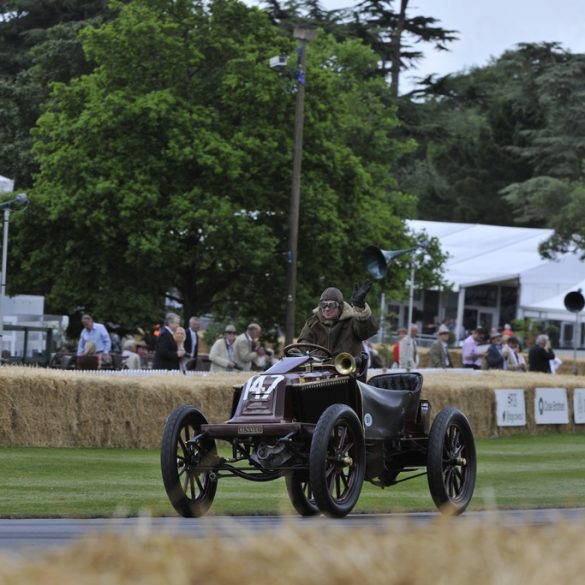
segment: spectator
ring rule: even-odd
[[[178,326],[173,333],[173,337],[177,345],[177,349],[179,356],[179,368],[184,374],[186,370],[186,363],[187,361],[185,348],[186,332],[184,328],[180,326]]]
[[[361,357],[362,347],[362,342],[377,333],[377,324],[369,306],[364,300],[372,284],[367,282],[360,287],[354,285],[353,293],[350,304],[344,301],[343,293],[338,289],[333,287],[326,288],[321,295],[319,305],[313,310],[313,314],[306,322],[299,335],[298,342],[305,342],[320,345],[326,348],[334,355],[344,352],[350,353],[353,357]]]
[[[188,370],[194,370],[196,367],[198,353],[200,344],[199,341],[198,331],[200,330],[200,322],[197,316],[190,317],[188,327],[186,331],[185,348],[187,362],[186,366]]]
[[[381,368],[383,365],[379,353],[372,345],[369,341],[362,341],[362,353],[367,354],[368,358],[368,368]]]
[[[449,337],[451,333],[449,329],[446,325],[443,324],[439,326],[437,334],[437,339],[431,346],[429,352],[429,363],[431,368],[452,368],[453,366],[452,360],[448,348]]]
[[[122,350],[120,336],[115,331],[111,331],[109,334],[110,335],[111,345],[111,352],[116,353],[121,353]],[[111,324],[107,324],[110,325],[111,328]]]
[[[502,335],[505,336],[509,337],[514,336],[514,332],[512,329],[510,324],[506,323],[502,332]]]
[[[96,344],[92,341],[87,341],[84,346],[83,350],[82,355],[90,356],[97,355],[97,349]]]
[[[254,360],[252,365],[252,369],[256,371],[265,371],[273,365],[279,360],[275,355],[274,350],[271,348],[264,347],[263,350],[262,355],[260,355]]]
[[[143,340],[138,340],[140,341],[136,341],[136,352],[140,359],[141,367],[144,369],[148,369],[152,367],[151,360],[151,355],[148,349],[147,343]]]
[[[157,339],[154,358],[153,369],[176,370],[180,370],[180,360],[184,354],[184,349],[180,351],[174,338],[174,333],[180,324],[180,317],[174,313],[168,313],[165,317],[164,324],[161,328]]]
[[[123,369],[135,370],[139,370],[142,366],[140,357],[137,352],[136,342],[132,339],[127,339],[123,344],[123,350],[121,355],[122,359],[122,365]]]
[[[242,371],[250,371],[252,368],[252,364],[265,354],[264,350],[259,343],[261,328],[257,323],[250,323],[246,331],[237,337],[234,343],[233,360]]]
[[[508,340],[508,348],[506,368],[511,371],[527,371],[527,366],[521,351],[519,339],[515,336],[511,336]]]
[[[530,349],[528,354],[529,364],[529,370],[535,372],[552,373],[550,361],[555,359],[555,355],[551,347],[550,341],[548,336],[544,334],[540,334],[536,339],[535,345]]]
[[[464,368],[481,369],[482,361],[482,354],[479,349],[479,346],[483,339],[484,332],[482,328],[476,328],[464,341],[462,347],[462,363]]]
[[[399,344],[399,363],[400,367],[409,371],[410,370],[419,367],[419,354],[418,354],[416,338],[418,334],[418,327],[414,324],[410,324],[410,335],[405,335],[401,340]]]
[[[397,333],[397,340],[393,347],[393,361],[392,368],[400,368],[400,341],[406,336],[407,332],[407,328],[400,328]]]
[[[502,345],[502,336],[499,332],[495,331],[490,336],[490,344],[485,355],[486,365],[487,369],[504,369],[505,367],[507,356],[507,351],[505,352]]]
[[[84,314],[81,318],[83,328],[80,335],[77,351],[78,356],[85,354],[85,347],[87,343],[91,341],[95,344],[95,353],[100,357],[100,361],[108,364],[110,360],[111,342],[110,337],[104,325],[100,323],[95,322],[90,314]]]
[[[210,372],[224,372],[231,371],[238,368],[233,358],[234,349],[233,347],[237,332],[233,325],[227,325],[224,331],[224,337],[217,340],[212,346],[209,354],[210,366]]]
[[[100,363],[99,357],[96,352],[96,344],[92,341],[87,341],[84,346],[82,354],[77,356],[76,363],[76,368],[83,370],[94,370],[99,369]]]

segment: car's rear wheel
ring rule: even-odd
[[[302,516],[313,516],[319,514],[319,509],[316,504],[309,479],[309,473],[306,471],[293,471],[285,476],[285,481],[288,494],[291,502],[296,511]]]
[[[432,425],[429,436],[429,442],[427,460],[428,483],[433,500],[441,512],[454,515],[461,514],[469,504],[473,495],[476,478],[476,469],[477,463],[474,437],[469,422],[463,413],[453,408],[445,408],[439,412]]]
[[[312,439],[309,458],[310,484],[317,507],[328,516],[337,517],[344,517],[353,509],[359,498],[365,474],[365,444],[362,426],[356,414],[349,406],[342,404],[334,404],[327,408],[318,420]]]
[[[168,418],[164,428],[161,444],[161,469],[165,490],[175,510],[184,517],[199,517],[207,512],[213,501],[217,487],[217,478],[214,469],[218,459],[214,439],[203,438],[194,443],[192,439],[200,434],[201,425],[208,422],[202,413],[192,406],[181,406],[174,410]]]

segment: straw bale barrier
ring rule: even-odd
[[[142,376],[138,377],[104,376],[79,372],[3,366],[0,370],[0,446],[97,447],[156,448],[159,443],[165,419],[175,407],[184,404],[193,404],[205,414],[210,422],[221,422],[228,419],[232,401],[233,386],[246,380],[250,374],[191,376]],[[514,433],[573,432],[580,429],[571,422],[566,425],[535,425],[532,406],[535,387],[554,386],[568,388],[570,418],[572,422],[572,399],[574,388],[585,387],[585,377],[482,371],[470,373],[430,373],[425,376],[422,397],[431,401],[433,417],[445,406],[457,407],[467,415],[477,438]],[[495,388],[520,388],[525,390],[527,426],[503,429],[496,426]]]
[[[301,527],[298,523],[256,534],[235,529],[233,538],[222,538],[213,534],[201,539],[167,533],[157,534],[142,531],[128,535],[107,534],[97,537],[87,537],[60,551],[42,555],[34,551],[19,557],[3,555],[0,559],[0,583],[7,585],[97,585],[158,584],[189,585],[204,583],[208,585],[239,585],[246,582],[261,585],[281,585],[302,583],[306,585],[432,585],[440,584],[461,585],[525,584],[546,585],[553,583],[581,585],[585,571],[585,556],[582,552],[585,522],[560,522],[537,528],[531,525],[511,526],[505,522],[500,525],[495,521],[482,522],[463,519],[441,519],[424,526],[392,521],[374,531],[363,528],[340,529],[333,523]]]
[[[194,404],[202,410],[211,422],[221,422],[229,416],[234,384],[241,383],[250,376],[243,374],[204,376],[148,376],[134,377],[102,376],[80,372],[3,366],[0,370],[0,446],[90,447],[155,447],[159,445],[165,419],[174,408],[183,404]]]

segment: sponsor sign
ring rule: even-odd
[[[573,398],[574,416],[574,420],[575,424],[585,424],[585,388],[575,388]]]
[[[536,424],[568,424],[569,420],[568,407],[567,392],[565,388],[536,388],[534,401],[535,417]]]
[[[497,425],[502,427],[507,426],[526,426],[526,415],[524,390],[520,389],[495,389],[496,403],[496,411]]]

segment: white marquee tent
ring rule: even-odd
[[[553,230],[489,225],[412,220],[407,222],[409,229],[416,233],[424,232],[439,239],[442,248],[449,256],[446,263],[445,278],[459,295],[457,322],[461,324],[465,302],[465,289],[482,284],[518,286],[518,317],[523,316],[536,308],[538,316],[532,311],[531,315],[549,319],[572,320],[571,313],[565,310],[562,301],[566,293],[581,287],[585,291],[585,263],[576,254],[564,254],[557,260],[547,260],[540,257],[538,246],[552,235]]]

